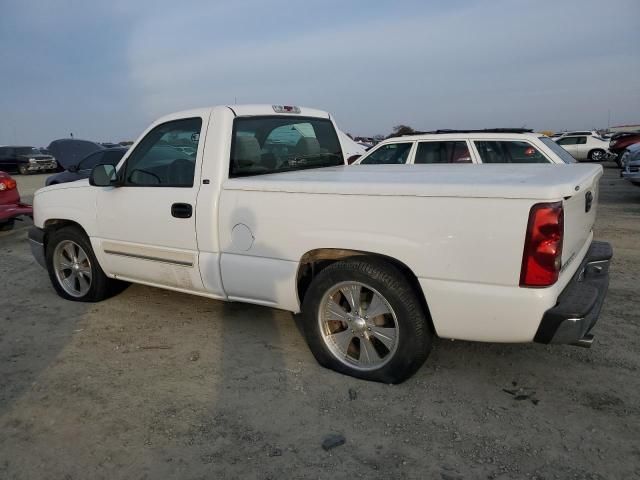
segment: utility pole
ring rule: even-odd
[[[608,109],[608,115],[607,126],[607,130],[609,130],[610,126],[610,121],[611,111],[612,110]]]

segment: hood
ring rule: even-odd
[[[532,199],[547,201],[554,201],[575,195],[579,186],[602,176],[602,166],[589,164],[470,165],[466,164],[426,165],[358,165],[331,167],[230,179],[224,182],[223,188],[229,190],[245,190],[319,194],[445,197]]]
[[[76,166],[84,158],[88,155],[98,150],[104,150],[105,148],[101,145],[95,142],[85,140],[73,139],[61,139],[52,141],[47,148],[55,158],[59,165],[65,169],[67,169],[71,166]]]

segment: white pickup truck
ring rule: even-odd
[[[587,346],[608,287],[608,267],[612,252],[608,243],[592,242],[601,167],[597,165],[345,165],[334,121],[324,112],[297,106],[217,106],[168,115],[151,124],[117,166],[96,165],[90,179],[43,188],[34,195],[34,224],[28,235],[35,258],[46,268],[57,294],[74,301],[99,301],[118,291],[118,285],[133,282],[229,301],[247,302],[303,313],[305,336],[314,355],[323,366],[357,377],[391,383],[405,380],[419,368],[429,354],[434,336],[475,341],[565,343]]]

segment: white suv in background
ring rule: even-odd
[[[446,130],[389,138],[380,143],[355,162],[357,164],[407,164],[488,163],[497,164],[506,163],[519,164],[542,163],[560,164],[575,163],[574,158],[550,138],[524,129],[490,129],[488,130]]]
[[[577,160],[582,160],[601,161],[607,159],[608,153],[609,141],[591,133],[587,132],[571,132],[568,134],[563,135],[555,140],[557,144],[562,146],[566,150]]]

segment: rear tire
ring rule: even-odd
[[[123,282],[108,278],[101,268],[91,246],[89,239],[79,228],[71,226],[62,228],[51,233],[47,241],[46,250],[46,264],[51,282],[58,295],[68,300],[84,302],[96,302],[101,301],[123,290]]]
[[[606,153],[604,150],[598,149],[594,149],[589,152],[588,157],[590,161],[601,161],[605,159]]]
[[[368,258],[339,261],[325,268],[313,280],[304,298],[303,305],[303,325],[307,342],[317,361],[323,366],[341,373],[363,379],[387,383],[400,383],[414,374],[425,361],[431,349],[433,335],[430,329],[421,303],[415,291],[401,271],[392,265],[377,259]]]

